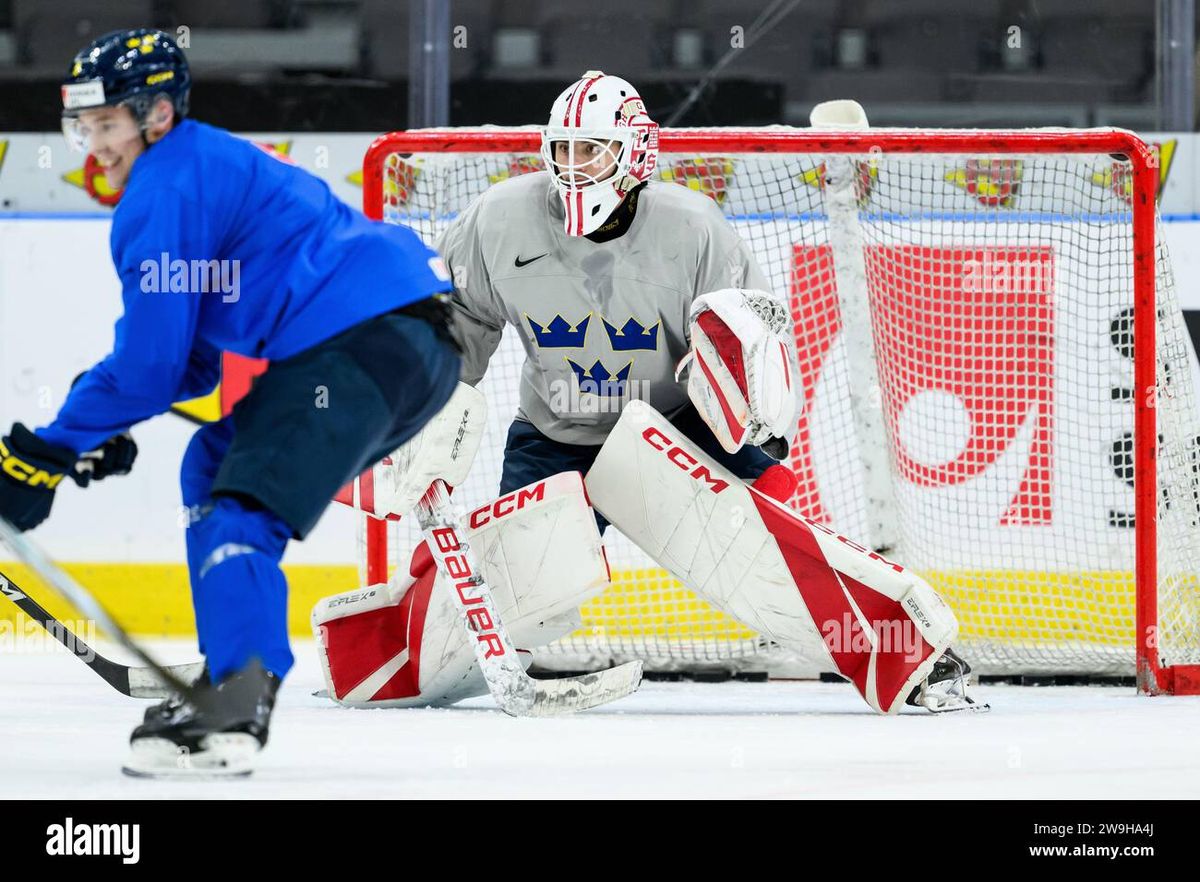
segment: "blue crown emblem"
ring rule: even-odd
[[[532,332],[535,343],[541,348],[578,348],[584,345],[588,325],[591,317],[590,313],[573,327],[560,315],[556,315],[547,326],[540,325],[528,315],[524,316]]]
[[[658,343],[658,333],[661,326],[661,319],[647,329],[634,318],[630,317],[620,329],[602,319],[608,337],[613,351],[617,352],[639,350],[656,350]]]
[[[632,360],[614,375],[610,373],[600,360],[595,361],[590,369],[586,369],[573,361],[566,359],[576,377],[581,393],[602,396],[624,396],[627,381],[633,365]]]

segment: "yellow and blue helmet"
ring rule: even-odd
[[[143,121],[159,95],[168,97],[174,105],[177,119],[187,115],[191,80],[186,58],[174,39],[164,32],[156,29],[142,28],[107,33],[76,54],[62,86],[63,116],[70,119],[83,111],[97,107],[128,105],[138,121]]]

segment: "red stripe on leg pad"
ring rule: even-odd
[[[405,641],[409,647],[408,660],[370,699],[380,701],[412,697],[420,693],[420,656],[426,616],[436,577],[436,567],[426,544],[422,542],[414,551],[409,570],[415,581],[406,594],[400,605],[406,625]]]
[[[801,518],[770,501],[752,489],[750,494],[766,528],[773,536],[796,586],[825,642],[838,672],[852,681],[864,698],[868,697],[871,655],[875,656],[874,687],[879,709],[886,710],[905,696],[898,694],[914,671],[929,658],[932,648],[924,639],[900,603],[830,566],[811,527]],[[875,635],[865,634],[855,604]]]
[[[330,621],[321,625],[322,639],[326,650],[334,694],[341,699],[390,660],[403,651],[407,645],[409,606],[407,596],[402,603]],[[415,685],[410,695],[418,694]]]

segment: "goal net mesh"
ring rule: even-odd
[[[804,399],[790,464],[799,480],[792,507],[918,571],[945,597],[960,618],[959,649],[981,673],[1129,675],[1134,673],[1135,543],[1139,530],[1158,545],[1158,593],[1159,642],[1165,663],[1200,662],[1198,442],[1191,353],[1164,242],[1157,236],[1157,353],[1133,352],[1132,185],[1128,162],[1107,155],[903,154],[825,157],[808,154],[728,154],[662,154],[656,186],[686,186],[713,200],[751,248],[771,285],[790,296]],[[708,605],[611,528],[605,538],[613,579],[611,589],[583,606],[581,628],[536,656],[543,667],[578,671],[638,657],[652,670],[717,669],[799,674],[828,668],[823,658],[802,658],[770,644]],[[388,155],[384,165],[384,218],[415,229],[428,243],[489,186],[542,168],[537,155],[481,152]],[[481,386],[489,405],[489,430],[469,480],[455,495],[470,506],[496,496],[507,428],[516,413],[519,372],[525,356],[518,332],[510,326]],[[1134,523],[1134,357],[1157,359],[1158,524]],[[408,558],[420,535],[406,520],[391,526],[387,545],[393,562]]]

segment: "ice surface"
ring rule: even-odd
[[[122,697],[60,648],[0,647],[0,729],[7,735],[0,761],[0,798],[179,798],[630,797],[822,797],[1075,798],[1200,796],[1200,698],[1139,698],[1130,687],[984,687],[976,693],[992,705],[992,713],[935,716],[909,709],[894,719],[873,715],[847,685],[806,682],[740,683],[646,683],[638,694],[604,708],[561,719],[509,719],[484,698],[455,709],[347,710],[310,694],[323,686],[311,642],[296,643],[297,666],[283,688],[268,747],[253,778],[236,781],[173,782],[133,780],[119,773],[128,735],[147,703]],[[154,646],[169,663],[194,659],[191,647],[179,643]]]

